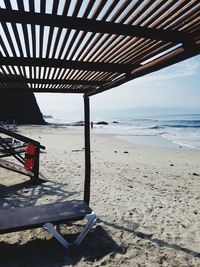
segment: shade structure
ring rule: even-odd
[[[200,0],[187,1],[183,0],[174,1],[162,0],[147,0],[143,1],[129,0],[12,0],[1,0],[0,6],[0,90],[41,92],[72,93],[81,93],[90,96],[112,88],[131,80],[194,56],[200,53]]]

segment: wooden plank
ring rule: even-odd
[[[27,137],[11,131],[5,129],[1,127],[0,128],[0,132],[4,134],[12,137],[18,140],[25,142],[25,143],[29,143],[29,142],[35,145],[36,146],[40,147],[41,149],[45,149],[45,147],[41,145],[40,144],[40,143],[32,139]]]
[[[7,160],[0,159],[0,167],[1,167],[14,172],[19,173],[26,176],[33,177],[33,173],[32,172],[28,172],[24,169],[25,168],[15,163],[7,161]]]
[[[45,223],[49,222],[54,224],[65,223],[82,219],[88,214],[90,214],[92,211],[84,201],[72,200],[73,201],[58,202],[50,204],[47,204],[39,206],[34,206],[15,208],[2,208],[0,211],[0,234],[28,229],[42,227]]]
[[[122,57],[116,56],[117,61],[116,62],[120,63],[122,62],[126,64],[130,64],[131,62],[135,64],[135,66],[137,62],[139,68],[139,66],[141,61],[142,55],[148,55],[154,48],[158,42],[156,41],[147,42],[149,41],[143,41],[145,42],[140,42],[136,48],[137,49],[132,50],[131,48],[126,50],[128,52],[124,53],[125,54],[121,56]],[[160,42],[159,45],[160,46],[161,46]],[[118,61],[121,60],[120,62]]]
[[[130,24],[134,24],[132,23],[136,24],[134,23],[151,7],[154,2],[155,4],[155,0],[147,0],[149,1],[144,1],[146,2],[142,5],[141,3],[141,6],[133,13],[132,14],[131,19],[130,17],[127,23]]]
[[[158,1],[154,4],[156,5],[154,5],[149,8],[148,7],[148,11],[143,13],[137,21],[137,25],[141,25],[147,21],[148,21],[149,18],[153,16],[156,12],[158,10],[162,9],[164,5],[168,2],[170,1],[166,0],[161,0],[163,1]],[[159,11],[158,13],[160,13]]]
[[[8,47],[6,46],[4,41],[1,35],[0,36],[0,44],[7,58],[8,57],[10,56],[8,52]],[[2,56],[2,53],[1,54]]]
[[[130,75],[124,75],[121,77],[109,83],[108,83],[104,86],[95,90],[94,91],[87,94],[89,96],[91,96],[110,89],[120,85],[128,81],[132,80],[150,73],[156,71],[184,60],[197,55],[200,53],[200,46],[198,43],[198,47],[195,47],[193,51],[189,51],[182,49],[184,48],[179,48],[161,57],[138,68],[132,71]]]
[[[71,88],[73,89],[63,88],[27,88],[0,88],[0,91],[13,92],[20,92],[27,93],[31,92],[38,93],[69,93],[73,94],[74,93],[79,94],[83,94],[90,91],[95,89],[97,87],[91,87],[90,85],[90,89],[78,88],[80,89]]]
[[[73,5],[73,14],[69,16],[69,9],[71,1],[66,1],[63,12],[63,16],[57,15],[58,7],[58,1],[53,1],[53,7],[52,14],[45,14],[45,6],[47,1],[41,1],[41,13],[35,13],[34,0],[29,1],[30,12],[25,12],[24,5],[21,1],[17,0],[19,6],[19,10],[13,10],[10,1],[5,1],[6,9],[0,9],[1,21],[11,49],[15,57],[11,58],[8,52],[3,39],[0,39],[1,45],[6,57],[0,56],[3,67],[3,73],[6,69],[12,75],[17,75],[19,71],[22,76],[28,76],[25,70],[26,63],[29,68],[30,76],[34,81],[28,90],[22,87],[24,91],[50,92],[89,93],[94,89],[99,92],[112,85],[114,86],[119,83],[135,78],[130,73],[132,70],[140,76],[144,67],[139,65],[143,60],[164,51],[166,47],[175,45],[172,43],[182,42],[187,50],[193,54],[199,49],[193,40],[191,36],[197,41],[198,40],[199,28],[197,12],[199,8],[199,1],[195,0],[187,3],[183,1],[177,2],[163,0],[163,1],[150,0],[144,3],[141,1],[135,1],[134,4],[131,0],[121,1],[113,1],[109,3],[105,0],[99,1],[94,11],[93,8],[97,1],[89,1],[85,7],[85,12],[80,19],[79,11],[84,1],[76,1]],[[54,58],[56,50],[61,58],[63,50],[57,51],[57,45],[60,40],[62,28],[67,29],[64,39],[62,48],[64,48],[67,40],[72,29],[76,30],[73,37],[68,45],[66,52],[65,57],[69,59],[68,65],[61,65],[67,62],[60,59],[48,59],[55,27],[59,27],[52,53]],[[24,34],[26,51],[29,58],[18,58],[16,55],[16,48],[12,39],[11,32],[9,31],[7,21],[11,23],[11,27],[14,31],[15,37],[21,56],[23,55],[21,44],[19,38],[19,33],[16,27],[17,22],[21,23]],[[101,84],[93,84],[89,87],[86,87],[90,84],[75,84],[58,82],[59,86],[54,82],[48,82],[51,73],[52,79],[71,79],[75,80],[79,79],[86,80],[97,79],[104,82]],[[43,46],[44,25],[50,26],[50,33],[48,37],[48,41],[46,59],[41,59]],[[30,59],[30,50],[28,37],[27,24],[31,24],[31,34],[33,46],[33,59]],[[1,90],[19,90],[17,81],[15,86],[2,81]],[[37,40],[40,43],[40,58],[35,59],[35,49]],[[39,40],[36,39],[35,33],[36,25],[40,25],[40,31]],[[40,71],[39,79],[36,81],[36,68]],[[85,43],[88,31],[93,32]],[[150,66],[145,65],[146,70],[155,69]],[[41,75],[41,66],[44,67],[44,76]],[[151,41],[156,38],[157,41],[161,39],[165,42]],[[48,78],[44,83],[41,82],[43,78]],[[78,55],[76,52],[78,48],[81,48]],[[72,60],[76,53],[76,61]],[[150,38],[149,40],[145,40],[141,37]],[[20,65],[21,60],[27,61]],[[122,77],[120,74],[122,73],[127,73]],[[80,35],[80,30],[84,31]],[[80,37],[77,42],[76,37]],[[157,61],[159,70],[160,65]],[[175,63],[177,58],[175,54]],[[113,82],[110,81],[116,78]],[[118,70],[114,69],[115,66]]]
[[[89,38],[85,44],[81,46],[83,47],[82,48],[78,55],[76,59],[79,60],[84,58],[84,55],[87,55],[98,41],[104,36],[104,33],[102,33],[97,36],[96,36],[94,32]],[[101,12],[104,7],[106,3],[106,1],[100,1],[95,11],[92,16],[93,21],[94,20],[97,19],[97,18]],[[106,13],[102,19],[103,20],[105,21],[108,17],[112,11],[110,8]],[[87,33],[88,32],[84,32],[82,36],[80,37],[81,41],[83,41]],[[116,6],[118,1],[114,1],[116,2],[111,5],[114,9]],[[87,14],[84,14],[83,18],[87,18]],[[92,56],[88,57],[91,58],[91,57]]]
[[[9,152],[10,154],[10,156],[12,156],[22,164],[24,164],[24,157],[21,155],[20,154],[16,154],[15,151],[14,147],[10,143],[6,142],[5,138],[0,137],[0,145],[4,150],[5,152]]]
[[[115,12],[112,16],[110,20],[111,22],[115,22],[122,14],[126,9],[133,1],[131,0],[125,0],[127,1],[123,1],[119,7],[117,8]],[[120,1],[113,1],[112,5],[110,7],[107,11],[102,20],[104,20],[105,21],[116,7]],[[136,3],[132,4],[134,5],[138,4]],[[140,1],[135,1],[138,2]],[[129,9],[130,11],[130,8]]]
[[[108,57],[108,61],[114,62],[119,64],[123,63],[124,65],[125,60],[128,55],[135,55],[135,54],[140,52],[140,49],[144,50],[143,49],[146,45],[146,43],[148,43],[148,47],[151,43],[152,42],[157,42],[151,40],[149,45],[149,41],[147,40],[138,39],[137,41],[135,40],[130,41],[123,46],[121,47],[115,47],[119,49],[112,49],[114,50],[112,54]],[[135,67],[135,64],[134,65]]]
[[[111,55],[114,49],[118,50],[117,49],[118,45],[122,46],[124,42],[125,44],[127,41],[127,39],[131,39],[130,37],[120,36],[108,36],[102,35],[101,41],[100,38],[97,38],[93,41],[94,43],[100,41],[98,46],[95,47],[90,53],[88,60],[92,59],[92,61],[99,61],[104,62],[105,59],[108,62],[109,51]],[[106,42],[106,46],[105,44]]]
[[[24,5],[23,1],[19,0],[17,0],[17,4],[20,11],[24,11]],[[8,1],[7,0],[7,2],[8,2]]]
[[[195,19],[200,17],[200,10],[199,8],[195,8],[193,9],[185,15],[180,18],[174,22],[172,26],[167,28],[171,29],[176,30],[178,29],[182,29],[185,26],[187,26],[187,24],[194,21]]]
[[[132,16],[139,7],[141,4],[142,6],[142,1],[135,1],[133,2],[132,0],[132,5],[128,10],[124,16],[120,19],[120,22],[123,23],[127,22],[127,21],[131,16],[132,18]]]
[[[18,66],[31,66],[35,67],[38,66],[58,68],[59,68],[79,69],[84,70],[97,71],[117,73],[123,73],[128,72],[132,69],[132,65],[118,64],[107,63],[97,62],[88,62],[74,61],[55,59],[28,58],[10,57],[8,58],[4,57],[0,57],[0,63],[1,65]],[[35,74],[34,77],[35,79]]]
[[[102,33],[97,35],[96,36],[94,32],[90,37],[86,43],[82,48],[82,49],[77,58],[83,60],[87,57],[87,60],[90,61],[95,61],[94,59],[92,60],[90,59],[92,58],[94,54],[100,53],[101,48],[100,50],[99,48],[109,39],[113,39],[117,37],[112,37],[104,34]],[[130,2],[129,0],[128,1],[124,1],[123,3],[110,20],[111,21],[113,21],[118,18]],[[105,21],[116,7],[117,6],[119,1],[114,1],[109,7],[104,15],[101,20],[104,21]],[[99,12],[95,12],[95,14],[93,14],[92,19],[98,18],[97,17],[97,13]],[[86,36],[86,33],[84,32],[80,39],[81,39]],[[96,44],[99,42],[100,42],[97,47]],[[85,17],[84,17],[82,18],[87,18]],[[95,50],[94,48],[95,46]]]
[[[86,37],[87,33],[88,32],[82,32],[76,45],[74,48],[74,50],[71,55],[69,59],[71,60],[75,54],[77,52],[78,48],[82,46],[82,48],[78,55],[77,54],[76,59],[80,59],[83,53],[84,52],[88,49],[89,49],[90,41],[91,40],[92,40],[95,35],[94,33],[91,35],[89,39],[86,43],[87,45],[86,46],[82,44],[85,37]],[[84,14],[83,15],[82,17],[85,18],[88,16],[91,10],[93,5],[94,5],[95,1],[94,0],[89,2]],[[102,9],[105,4],[105,0],[103,4],[103,2],[99,3],[99,5],[92,17],[93,19],[96,18],[97,18],[97,14],[99,14],[100,10],[100,5]],[[78,31],[77,32],[78,34]]]
[[[24,78],[18,77],[20,78],[12,77],[5,77],[4,79],[3,75],[1,78],[0,76],[0,83],[20,83],[30,83],[47,84],[66,84],[77,85],[75,84],[82,85],[100,86],[103,84],[102,82],[97,80],[98,81],[92,80],[75,80],[77,79],[69,80],[64,80],[42,79],[36,79]]]
[[[6,23],[1,23],[3,30],[8,41],[10,50],[14,57],[17,56],[16,52],[12,39],[8,26]]]
[[[74,47],[74,45],[76,42],[77,38],[79,34],[78,30],[77,32],[76,30],[73,34],[73,36],[70,41],[63,57],[66,59],[70,56],[68,55],[71,54],[69,60],[72,60],[72,56],[73,52],[76,53],[76,47]],[[83,0],[79,1],[77,1],[74,8],[72,16],[74,17],[78,16],[78,14],[82,5],[83,1]],[[74,77],[77,72],[77,70],[74,70],[74,69],[70,71],[70,76],[69,74],[68,79],[74,79]],[[72,34],[72,32],[70,28],[67,33],[68,35]],[[77,89],[79,89],[79,86],[77,86]],[[61,55],[61,54],[62,53],[58,54]],[[66,39],[66,36],[65,37]]]
[[[65,28],[79,30],[89,32],[104,33],[130,36],[151,39],[176,42],[183,42],[190,37],[189,35],[178,31],[173,31],[154,28],[150,28],[134,25],[129,25],[125,24],[94,20],[94,19],[79,18],[77,17],[61,16],[49,14],[41,14],[37,13],[21,12],[13,10],[7,10],[1,9],[0,14],[1,22],[6,22],[28,24],[35,25],[36,21],[38,26],[39,25]]]
[[[173,45],[171,44],[165,44],[161,45],[160,43],[155,43],[157,44],[154,44],[150,47],[148,47],[142,51],[141,49],[137,55],[133,55],[133,57],[129,56],[131,57],[127,58],[128,61],[126,62],[132,62],[137,63],[146,61],[148,59],[152,58],[154,56],[158,55],[160,53],[164,52],[173,47]]]
[[[152,23],[153,23],[159,19],[163,17],[162,16],[166,14],[166,12],[172,8],[176,3],[175,1],[167,1],[167,3],[159,9],[159,13],[156,9],[155,12],[148,20],[144,22],[144,26],[146,26],[147,27],[152,25]]]
[[[162,24],[159,23],[159,27],[161,26],[163,28],[169,28],[170,24],[173,28],[173,23],[176,22],[177,19],[181,17],[190,10],[191,10],[197,5],[199,5],[199,0],[194,0],[192,1],[185,1],[181,2],[181,1],[177,4],[180,4],[174,8],[167,13],[169,15],[165,16],[165,18],[166,19],[162,20]]]

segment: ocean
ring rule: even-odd
[[[107,113],[105,112],[91,114],[91,119],[94,123],[94,128],[91,130],[95,133],[100,134],[110,134],[114,135],[118,138],[125,140],[132,143],[148,145],[173,147],[177,146],[182,147],[187,147],[195,149],[200,149],[200,114],[181,114],[159,115],[152,115],[144,114],[136,115],[131,112],[113,112],[115,111]],[[77,126],[77,120],[69,120],[63,117],[59,118],[47,119],[48,122],[62,124],[63,127],[84,127],[82,126]],[[104,121],[108,123],[108,125],[96,125],[95,123],[99,121]],[[81,118],[80,121],[84,119]]]

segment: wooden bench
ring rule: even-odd
[[[75,200],[71,201],[68,201],[37,206],[33,206],[14,208],[2,208],[0,211],[0,234],[14,232],[29,229],[41,227],[50,232],[65,248],[69,249],[79,245],[84,238],[90,230],[96,221],[96,215],[92,211],[90,207],[83,201]],[[85,217],[88,221],[74,242],[70,243],[54,228],[54,225],[61,224],[65,224],[70,222],[84,219]]]
[[[74,200],[72,201],[68,201],[56,203],[48,204],[37,206],[33,206],[14,208],[2,208],[0,211],[0,234],[34,228],[42,227],[45,223],[50,222],[54,224],[66,223],[69,222],[83,219],[86,215],[91,213],[92,211],[86,203],[82,201]]]

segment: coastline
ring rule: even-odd
[[[122,135],[124,136],[117,135],[116,138],[123,140],[135,145],[149,146],[153,147],[174,148],[174,149],[181,148],[186,148],[186,146],[180,146],[180,145],[173,142],[172,141],[162,137],[163,136],[130,136]]]
[[[29,230],[0,236],[1,247],[0,245],[1,266],[12,266],[16,265],[23,266],[127,266],[200,266],[200,215],[199,211],[200,199],[200,169],[199,165],[200,151],[191,149],[181,149],[134,144],[119,139],[111,135],[96,134],[92,132],[91,139],[92,180],[91,189],[91,206],[97,215],[98,223],[76,251],[67,252],[49,235],[42,229]],[[46,153],[41,153],[41,171],[51,182],[45,184],[34,189],[18,185],[28,178],[0,169],[1,185],[1,207],[28,205],[53,202],[57,199],[61,201],[65,198],[82,199],[84,172],[84,148],[83,129],[55,128],[47,126],[19,126],[19,132],[37,140],[46,147]],[[62,226],[61,231],[65,236],[75,229]],[[48,252],[53,249],[53,254]]]

